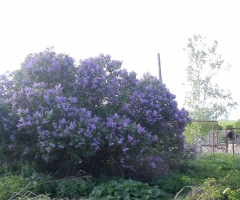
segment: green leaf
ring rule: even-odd
[[[158,197],[159,196],[161,192],[160,189],[156,188],[152,190],[152,194],[154,198]]]
[[[147,200],[151,197],[148,195],[144,195],[142,198],[142,200]]]

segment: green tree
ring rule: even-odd
[[[185,96],[185,105],[189,111],[190,115],[193,120],[201,121],[206,120],[215,120],[221,117],[227,118],[231,109],[235,108],[238,103],[234,102],[229,91],[222,89],[216,82],[216,78],[220,70],[228,70],[230,66],[228,65],[223,65],[224,61],[221,55],[217,53],[218,46],[218,42],[216,41],[213,42],[212,46],[209,46],[206,41],[206,38],[199,35],[194,35],[193,38],[189,38],[187,46],[184,50],[186,51],[189,60],[189,64],[186,68],[187,75],[188,91]],[[199,135],[201,137],[203,133],[203,123],[199,122],[197,126],[195,126],[195,131],[191,130],[191,134]]]

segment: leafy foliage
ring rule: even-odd
[[[183,173],[178,172],[174,172],[169,175],[165,177],[161,177],[154,180],[152,180],[151,185],[155,185],[159,186],[160,189],[170,195],[170,194],[174,195],[175,194],[182,188],[190,183],[192,184],[194,183],[194,179],[187,174],[187,175]]]
[[[87,181],[80,178],[81,179],[79,179],[70,178],[62,181],[58,181],[57,183],[56,192],[56,196],[62,198],[67,197],[71,199],[77,198],[82,196],[86,196],[88,195],[88,191],[86,190],[90,189],[88,187]]]
[[[199,134],[200,128],[201,126],[201,136],[206,136],[212,129],[213,128],[215,130],[221,130],[222,128],[216,121],[212,122],[212,121],[207,122],[203,122],[199,121],[201,122],[194,122],[188,123],[186,127],[184,132],[185,138],[185,142],[188,144],[193,145],[191,144],[196,144]]]
[[[219,124],[222,128],[222,130],[229,130],[233,128],[234,129],[234,133],[237,134],[239,134],[240,132],[240,120],[234,121],[226,120],[228,121],[219,121]]]
[[[101,185],[94,187],[92,193],[91,191],[90,197],[96,198],[97,199],[101,198],[104,199],[117,199],[121,200],[140,199],[159,199],[161,192],[156,186],[152,187],[145,183],[134,181],[130,179],[131,180],[127,180],[111,181],[106,183],[102,183]]]
[[[179,111],[174,95],[169,92],[165,85],[149,74],[144,75],[142,79],[137,79],[135,73],[121,69],[121,61],[111,60],[110,56],[101,55],[95,58],[80,60],[79,65],[75,66],[74,59],[64,54],[57,54],[51,49],[47,49],[43,52],[28,55],[22,65],[20,70],[13,72],[10,78],[3,75],[1,81],[6,85],[2,89],[2,101],[1,105],[5,110],[2,120],[4,131],[3,136],[5,141],[3,151],[8,159],[19,159],[33,163],[37,166],[37,171],[53,172],[59,176],[60,174],[69,175],[76,174],[80,169],[93,174],[110,173],[123,176],[128,172],[137,174],[143,170],[148,171],[147,177],[151,177],[157,168],[161,172],[161,167],[168,158],[168,154],[178,154],[178,158],[185,158],[184,139],[183,132],[186,124],[189,120],[188,113],[183,109]]]
[[[219,187],[220,185],[216,183],[216,179],[212,178],[208,178],[201,187],[198,187],[194,188],[192,192],[191,192],[187,195],[186,200],[197,199],[209,199],[213,200],[218,199],[224,199],[224,196],[222,192],[223,188]]]
[[[182,183],[182,187],[191,186],[192,190],[189,193],[183,192],[187,195],[183,195],[185,200],[186,199],[232,199],[230,197],[232,194],[233,199],[238,199],[234,197],[238,197],[239,193],[240,184],[239,180],[240,176],[239,169],[239,155],[234,156],[226,154],[216,154],[214,155],[204,155],[200,156],[194,161],[190,161],[186,166],[185,164],[184,170],[173,174],[171,177],[175,177],[175,181],[179,182],[180,180]],[[162,183],[166,185],[166,182]],[[168,177],[165,178],[168,179]]]
[[[7,200],[11,198],[14,193],[19,192],[27,185],[27,183],[26,179],[20,176],[14,175],[10,175],[8,176],[0,177],[0,199],[5,200]]]
[[[230,188],[223,185],[220,180],[216,180],[215,178],[209,178],[205,180],[205,182],[199,187],[194,187],[190,193],[186,196],[186,200],[197,199],[209,199],[213,200],[217,199],[221,199],[238,200],[240,196],[240,189],[230,189]]]
[[[234,156],[227,154],[215,154],[213,155],[199,155],[197,159],[181,163],[181,168],[174,172],[164,177],[156,177],[149,185],[145,183],[136,181],[119,179],[116,177],[112,177],[102,176],[88,180],[80,177],[69,177],[64,179],[58,180],[49,175],[38,174],[34,172],[30,175],[22,169],[24,175],[12,175],[8,173],[7,175],[0,177],[0,190],[1,199],[9,199],[13,194],[17,198],[28,192],[37,196],[43,195],[47,196],[41,199],[48,199],[47,197],[55,198],[66,198],[73,197],[78,198],[83,197],[87,199],[125,199],[125,194],[127,198],[129,194],[130,199],[143,199],[143,197],[151,199],[174,199],[175,193],[180,197],[175,199],[230,199],[235,200],[239,199],[240,178],[239,165],[240,158],[237,154]],[[19,191],[20,193],[16,195]]]
[[[54,179],[49,175],[45,175],[36,173],[31,176],[27,178],[21,175],[13,175],[9,174],[6,176],[0,177],[0,197],[2,200],[15,199],[19,198],[20,199],[29,199],[28,196],[34,196],[39,196],[44,195],[49,199],[51,199],[47,197],[56,198],[72,198],[70,199],[78,198],[84,196],[88,196],[91,191],[92,191],[93,185],[91,185],[90,180],[88,176],[76,177],[70,177],[63,179],[58,180]]]

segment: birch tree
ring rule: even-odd
[[[185,96],[185,105],[189,112],[192,119],[197,121],[210,120],[216,120],[221,117],[228,118],[230,111],[238,104],[233,101],[231,94],[229,91],[222,88],[217,84],[216,78],[221,70],[229,70],[230,65],[225,65],[223,59],[221,55],[217,53],[218,46],[218,42],[215,40],[211,46],[207,45],[206,38],[200,35],[194,35],[193,38],[188,39],[187,47],[184,49],[187,55],[189,60],[189,64],[186,68],[187,76],[187,82],[188,90]],[[202,135],[203,123],[199,122],[197,126],[197,133],[200,138]]]

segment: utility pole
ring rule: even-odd
[[[160,57],[160,53],[158,53],[158,61],[159,75],[159,80],[162,81],[161,67]]]

